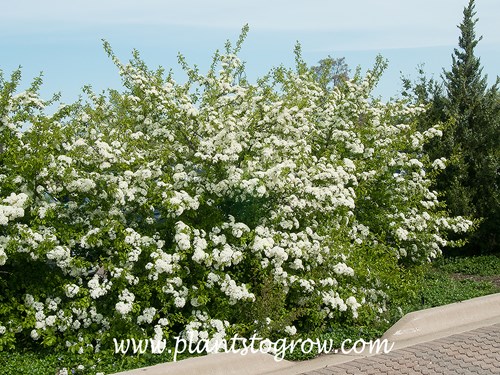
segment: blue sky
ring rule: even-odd
[[[293,49],[297,40],[301,43],[305,60],[312,65],[326,56],[343,57],[352,69],[359,65],[365,70],[371,67],[377,54],[381,54],[389,60],[389,67],[375,93],[386,99],[399,93],[401,74],[415,76],[417,65],[423,63],[427,72],[437,77],[451,64],[451,55],[458,42],[459,31],[456,26],[461,22],[463,8],[469,0],[426,0],[414,1],[392,0],[255,0],[251,1],[229,0],[204,1],[200,0],[171,1],[149,0],[134,1],[128,0],[17,0],[2,4],[0,15],[0,67],[6,75],[21,64],[23,68],[23,82],[26,87],[32,78],[43,70],[45,83],[42,93],[48,97],[50,93],[61,91],[65,102],[75,101],[84,85],[91,84],[97,92],[109,87],[120,88],[120,80],[116,69],[103,51],[101,39],[108,40],[121,60],[129,60],[132,49],[138,49],[146,63],[153,68],[160,65],[168,70],[172,67],[177,81],[182,82],[184,77],[177,63],[177,52],[183,53],[189,62],[207,69],[214,50],[222,49],[227,39],[236,40],[243,25],[249,23],[250,31],[240,57],[247,62],[247,75],[251,80],[261,76],[277,65],[293,66]],[[476,33],[484,36],[476,51],[492,84],[498,72],[500,53],[499,0],[476,0],[476,9],[479,20]]]

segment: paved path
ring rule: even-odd
[[[260,353],[242,356],[238,354],[222,353],[122,372],[121,375],[296,375],[340,375],[353,374],[366,375],[435,374],[452,375],[461,374],[500,375],[500,293],[476,298],[462,302],[415,312],[406,315],[390,328],[382,338],[396,345],[390,353],[368,356],[364,353],[323,355],[308,361],[296,362],[286,361],[276,362],[272,355]]]
[[[500,375],[500,324],[493,325],[449,336],[424,343],[411,346],[393,351],[387,354],[382,354],[355,360],[341,364],[325,367],[321,369],[303,373],[305,375],[334,375],[357,374],[363,375],[374,374],[392,374],[396,375],[403,374],[441,374],[450,375],[461,374]]]

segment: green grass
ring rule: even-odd
[[[425,281],[421,293],[421,302],[417,309],[427,308],[444,305],[465,300],[498,292],[500,291],[497,287],[490,282],[485,281],[459,280],[455,279],[441,270],[431,270],[425,277]]]
[[[406,305],[402,307],[404,313],[415,311],[462,301],[477,297],[495,293],[500,293],[500,285],[493,282],[493,278],[500,280],[500,256],[489,255],[489,256],[443,258],[429,266],[424,275],[423,280],[417,293],[414,299],[409,301]]]
[[[487,256],[465,257],[458,257],[443,259],[438,262],[436,266],[441,270],[450,273],[460,273],[469,275],[488,276],[500,276],[500,256],[494,255],[485,255]]]
[[[112,353],[103,361],[99,363],[98,367],[94,366],[79,370],[76,364],[80,363],[78,356],[67,353],[51,353],[43,351],[37,352],[0,352],[0,375],[55,375],[63,368],[67,369],[69,375],[95,374],[97,372],[102,372],[109,374],[143,367],[152,366],[156,364],[172,361],[172,355],[165,353],[159,355],[148,353],[133,356],[129,355],[120,355]],[[187,356],[183,355],[178,357],[182,359]]]
[[[403,313],[434,307],[465,300],[493,293],[500,293],[500,287],[488,279],[500,277],[500,256],[484,256],[441,259],[427,269],[422,282],[413,299],[408,301],[402,308]],[[88,368],[83,371],[79,371],[75,368],[71,371],[70,363],[78,363],[78,358],[65,353],[29,352],[24,353],[0,352],[0,375],[55,375],[60,368],[69,367],[68,373],[76,375],[87,373],[95,374],[97,370]],[[321,341],[332,340],[337,348],[345,338],[350,338],[354,341],[360,338],[367,340],[378,337],[401,316],[400,311],[393,314],[393,319],[377,327],[339,327],[317,335]],[[138,356],[121,356],[111,355],[108,362],[100,363],[98,370],[107,373],[113,373],[135,368],[150,366],[170,360],[163,355],[156,355],[150,354]],[[297,350],[285,357],[290,360],[303,360],[311,358],[313,355],[304,354]],[[460,278],[455,274],[474,275],[475,280]]]
[[[0,373],[3,375],[32,374],[55,374],[57,369],[59,368],[59,362],[56,355],[50,355],[44,356],[39,353],[22,353],[2,352],[0,355]]]

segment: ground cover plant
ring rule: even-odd
[[[192,340],[218,340],[236,335],[247,337],[255,333],[271,339],[319,334],[335,326],[358,327],[388,323],[391,307],[398,306],[417,292],[423,266],[440,255],[442,246],[461,245],[448,239],[449,233],[470,231],[474,222],[461,217],[449,217],[431,187],[433,179],[445,166],[446,159],[431,160],[422,150],[427,141],[442,134],[437,125],[419,133],[415,117],[425,109],[400,101],[383,102],[370,96],[386,64],[380,57],[371,71],[329,89],[303,61],[297,46],[295,70],[279,66],[254,84],[245,80],[244,65],[237,56],[247,31],[245,27],[239,41],[216,54],[206,75],[179,59],[189,78],[181,85],[162,69],[150,70],[136,51],[128,64],[121,63],[107,43],[103,44],[123,79],[124,90],[97,94],[86,88],[87,100],[64,106],[49,115],[38,92],[41,81],[36,79],[31,88],[19,93],[20,71],[0,80],[0,290],[0,347],[4,350],[31,348],[72,353],[83,371],[97,372],[100,360],[114,356],[113,338],[152,338],[165,341],[168,349],[177,335]]]

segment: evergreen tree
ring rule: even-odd
[[[468,249],[473,252],[499,251],[497,230],[500,226],[499,215],[499,158],[498,152],[500,148],[498,122],[500,113],[499,108],[497,84],[487,89],[487,76],[482,74],[482,69],[479,57],[475,56],[474,50],[482,37],[476,38],[475,27],[477,21],[474,0],[470,0],[463,13],[463,20],[459,27],[461,34],[459,38],[459,47],[453,51],[451,71],[444,71],[444,86],[446,90],[444,113],[453,123],[445,132],[442,144],[438,148],[449,160],[449,166],[438,181],[438,188],[443,191],[449,209],[453,215],[464,215],[473,216],[482,220],[478,230],[470,239]]]
[[[463,13],[463,21],[458,27],[460,31],[459,43],[452,56],[452,69],[443,73],[441,85],[437,80],[427,78],[422,68],[419,69],[419,78],[413,83],[407,78],[403,78],[403,95],[415,103],[428,105],[428,110],[419,119],[419,125],[422,132],[440,121],[443,125],[443,136],[429,144],[425,150],[432,160],[443,156],[448,159],[447,169],[437,179],[436,186],[452,215],[473,217],[481,220],[478,229],[468,237],[469,244],[460,250],[472,254],[488,252],[500,252],[500,240],[497,233],[500,226],[500,128],[500,95],[498,89],[499,79],[493,87],[487,88],[487,76],[482,73],[480,58],[475,55],[475,48],[483,37],[476,38],[475,27],[477,21],[474,0],[470,0]]]

